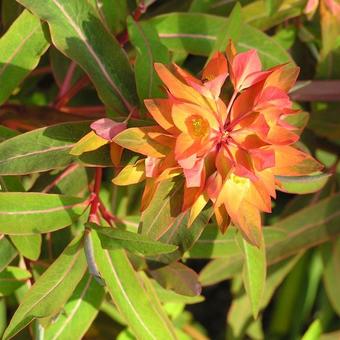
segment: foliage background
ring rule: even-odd
[[[339,261],[340,257],[339,168],[339,104],[340,20],[322,0],[313,16],[304,14],[305,1],[293,0],[240,1],[241,7],[235,6],[235,2],[218,0],[161,0],[155,1],[111,0],[1,0],[0,78],[0,335],[22,339],[110,338],[203,339],[264,339],[335,339],[340,337]],[[175,183],[165,183],[150,208],[140,216],[141,185],[114,187],[111,182],[116,170],[112,165],[107,145],[77,157],[69,153],[74,144],[89,131],[90,121],[106,116],[122,121],[137,106],[141,117],[129,120],[130,125],[144,124],[146,118],[142,99],[160,96],[159,81],[153,69],[153,63],[174,61],[194,73],[199,72],[210,54],[226,45],[229,38],[234,40],[239,51],[256,48],[266,68],[285,62],[294,62],[301,67],[300,84],[290,95],[305,112],[297,126],[307,126],[302,136],[302,145],[327,166],[324,174],[287,183],[290,192],[305,195],[279,194],[272,214],[264,216],[267,266],[267,276],[263,295],[249,299],[242,285],[242,271],[253,268],[250,285],[263,287],[265,281],[256,274],[259,267],[256,256],[245,257],[234,228],[222,236],[204,213],[190,229],[175,219],[171,212],[179,196]],[[101,224],[115,223],[120,229],[106,234],[87,224],[89,199],[96,191],[94,181],[104,167],[100,190],[103,210]],[[178,232],[157,237],[172,223],[177,223]],[[121,161],[125,164],[137,158],[126,151]],[[251,314],[254,309],[260,309],[260,316],[255,321]],[[136,234],[140,221],[142,233]],[[158,261],[169,264],[162,267]]]

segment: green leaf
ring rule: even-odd
[[[265,0],[265,5],[267,9],[267,12],[269,16],[272,15],[279,10],[280,7],[284,1],[285,0]]]
[[[340,203],[340,194],[336,194],[317,203],[302,209],[297,212],[292,214],[276,223],[271,227],[264,227],[264,233],[265,239],[267,264],[270,266],[300,252],[326,242],[340,235],[340,213],[338,207]],[[241,252],[235,253],[225,258],[218,258],[210,262],[200,273],[200,281],[203,286],[214,284],[232,277],[241,272],[243,260]],[[272,228],[285,231],[281,235],[271,241],[267,241],[266,234]]]
[[[0,152],[1,156],[0,165],[0,175],[19,175],[45,171],[66,166],[78,160],[78,158],[69,154],[70,151],[77,141],[90,131],[90,121],[83,121],[85,122],[64,123],[38,129],[17,136],[0,143]],[[105,146],[95,151],[87,153],[79,157],[79,161],[87,166],[112,166],[108,147]]]
[[[90,327],[97,315],[105,293],[103,288],[96,281],[93,276],[86,274],[83,278],[65,305],[62,312],[58,317],[50,326],[45,329],[44,340],[67,340],[75,337],[81,339]]]
[[[277,189],[284,192],[295,194],[307,194],[316,192],[322,189],[326,184],[332,174],[328,173],[324,173],[315,175],[307,176],[293,176],[289,177],[285,176],[276,176],[276,178],[280,184]]]
[[[13,137],[19,134],[18,133],[18,132],[14,130],[8,128],[4,126],[0,125],[0,142],[1,142],[5,140]]]
[[[235,236],[237,232],[237,229],[233,227],[229,227],[227,232],[223,234],[219,231],[218,226],[213,224],[209,224],[204,230],[200,237],[193,246],[184,256],[191,259],[206,259],[219,258],[223,257],[227,262],[229,257],[240,254],[240,249],[239,245],[235,241]],[[272,227],[264,229],[264,236],[266,243],[269,243],[278,240],[282,239],[286,234],[283,230]]]
[[[228,313],[227,320],[228,325],[227,332],[232,333],[235,338],[241,339],[245,337],[245,334],[252,320],[251,306],[249,299],[244,291],[233,298],[233,301]],[[266,286],[261,304],[261,309],[264,309],[270,302],[274,293],[301,257],[300,255],[297,255],[270,267],[267,274],[265,288]]]
[[[233,40],[234,43],[236,43],[241,31],[241,27],[243,23],[242,20],[241,5],[237,2],[228,18],[224,23],[220,29],[216,37],[215,43],[211,54],[217,51],[224,52],[229,41],[229,40]]]
[[[204,230],[199,239],[195,243],[191,249],[185,254],[185,257],[194,258],[215,258],[232,256],[235,253],[239,253],[240,250],[234,239],[236,231],[236,228],[229,228],[227,232],[224,234],[221,233],[216,225],[208,225]]]
[[[86,262],[84,253],[82,247],[82,241],[79,237],[70,243],[70,244],[59,257],[37,280],[30,290],[25,294],[24,298],[12,318],[9,325],[6,330],[3,339],[10,339],[35,319],[54,315],[61,309],[68,299],[83,276],[86,269]]]
[[[137,103],[137,99],[133,75],[128,59],[126,55],[115,38],[106,29],[98,17],[95,10],[89,2],[81,0],[19,0],[19,2],[48,23],[54,45],[62,52],[71,59],[77,62],[85,71],[89,76],[95,86],[102,101],[111,109],[122,112],[130,112]]]
[[[83,198],[53,194],[33,193],[18,193],[9,192],[5,193],[0,193],[0,233],[11,235],[26,235],[51,232],[68,226],[78,219],[81,214],[83,214],[87,206],[87,200]]]
[[[130,41],[136,49],[137,53],[135,64],[135,75],[137,87],[137,92],[142,103],[143,103],[144,99],[162,97],[161,84],[162,84],[154,69],[154,62],[160,62],[167,65],[170,62],[169,53],[167,49],[160,41],[156,31],[152,25],[147,22],[141,24],[133,19],[132,17],[129,17],[127,22]]]
[[[24,269],[16,267],[8,266],[7,268],[0,273],[0,296],[7,296],[11,294],[28,280],[31,276],[30,272]]]
[[[275,228],[283,229],[287,232],[287,236],[280,240],[275,241],[267,246],[267,261],[270,265],[297,253],[302,250],[305,250],[328,241],[329,240],[336,237],[340,234],[340,213],[339,209],[340,201],[340,194],[338,193],[322,200],[315,204],[309,206],[294,213],[274,224]]]
[[[139,229],[142,234],[148,236],[153,239],[158,239],[170,228],[176,217],[176,216],[180,214],[182,205],[181,200],[182,194],[182,182],[175,178],[171,180],[163,181],[160,183],[155,194],[148,207],[142,214],[141,219],[141,223]]]
[[[196,55],[208,56],[211,54],[219,32],[228,19],[222,17],[198,13],[173,13],[157,16],[148,21],[153,24],[157,31],[162,42],[169,50],[177,52],[185,52]],[[281,63],[291,62],[294,63],[290,56],[276,41],[257,29],[246,24],[241,27],[236,45],[237,51],[242,52],[253,48],[257,50],[265,68],[271,67]]]
[[[139,274],[135,272],[125,252],[120,249],[110,251],[102,249],[98,237],[95,233],[91,233],[93,240],[95,259],[102,277],[105,281],[109,292],[115,304],[123,316],[136,337],[142,339],[159,339],[160,335],[164,339],[175,339],[176,337],[168,319],[166,315],[159,310],[159,303],[154,295],[151,296],[146,287],[141,281]]]
[[[310,121],[309,122],[308,127],[319,136],[324,137],[336,141],[338,141],[340,137],[340,121],[337,109],[337,107],[331,106],[329,109],[325,110],[316,111],[312,112]]]
[[[17,18],[22,12],[23,11],[23,7],[19,4],[16,2],[11,1],[13,0],[4,0],[2,1],[1,2],[1,19],[2,27],[4,31],[7,30],[10,26]]]
[[[38,18],[27,11],[24,11],[15,21],[6,33],[1,37],[0,42],[0,104],[2,104],[9,98],[12,93],[21,82],[38,64],[42,55],[45,53],[49,45],[48,41],[46,39],[42,24]]]
[[[69,166],[67,170],[57,171],[46,173],[41,174],[35,182],[33,186],[29,191],[36,192],[51,193],[62,194],[72,196],[85,196],[88,192],[86,189],[90,184],[93,179],[93,174],[94,172],[92,168],[86,168],[78,164],[74,164]],[[67,176],[64,176],[66,172]]]
[[[260,249],[252,245],[246,241],[242,237],[241,241],[240,241],[244,257],[243,274],[243,280],[246,292],[248,297],[250,301],[252,311],[254,319],[256,319],[258,315],[262,301],[264,291],[265,287],[266,275],[266,259],[265,246],[263,240]]]
[[[170,253],[176,250],[179,247],[172,245],[168,244],[159,242],[151,239],[147,236],[116,228],[115,229],[104,227],[99,227],[95,224],[89,223],[85,225],[97,231],[101,244],[104,249],[111,249],[124,248],[129,251],[133,253],[148,256],[156,255],[166,253]]]
[[[178,260],[185,252],[192,247],[206,226],[212,214],[211,208],[207,207],[202,212],[195,220],[192,225],[188,229],[189,211],[181,212],[183,191],[183,184],[181,179],[176,178],[171,180],[161,182],[156,192],[147,209],[143,212],[139,229],[142,235],[146,235],[153,239],[166,243],[173,244],[178,246],[178,250],[170,254],[167,254],[153,258],[153,260],[168,263]]]
[[[282,2],[282,0],[258,0],[256,1],[252,1],[250,2],[242,8],[242,12],[245,22],[263,31],[265,31],[286,21],[290,19],[301,15],[306,4],[306,1],[302,0],[286,0]],[[268,11],[269,7],[265,2],[278,3],[282,3],[271,15],[268,15]],[[275,6],[272,6],[273,10],[274,10]]]
[[[97,9],[102,19],[105,23],[110,31],[115,35],[116,35],[124,29],[126,25],[126,19],[129,13],[128,2],[127,0],[115,0],[114,2],[111,0],[95,0]]]
[[[2,272],[12,261],[18,254],[16,250],[9,240],[5,237],[0,238],[0,272]]]
[[[173,262],[166,266],[155,269],[150,271],[151,276],[167,290],[171,290],[179,294],[187,296],[196,296],[200,295],[201,291],[201,286],[198,280],[198,275],[190,268],[179,262]]]
[[[339,266],[340,254],[340,238],[336,238],[331,242],[324,244],[321,248],[321,252],[323,264],[323,280],[327,295],[332,306],[337,314],[340,315],[340,294],[339,290],[340,280]]]
[[[33,261],[37,261],[39,257],[41,252],[42,236],[39,234],[35,234],[33,235],[19,235],[21,236],[13,235],[9,236],[11,240],[21,255]]]
[[[182,295],[175,292],[171,290],[163,288],[157,281],[154,281],[153,284],[157,294],[159,298],[162,303],[175,303],[188,304],[192,304],[199,303],[204,301],[204,297],[200,295],[201,296],[192,296]]]

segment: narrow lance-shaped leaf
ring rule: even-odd
[[[177,246],[156,241],[144,235],[139,234],[124,230],[101,227],[99,227],[95,224],[88,223],[86,226],[96,230],[102,246],[105,249],[111,249],[124,248],[129,251],[133,253],[149,256],[166,253],[170,253],[176,250]]]
[[[3,337],[4,340],[12,338],[32,321],[36,318],[41,318],[54,315],[60,310],[68,299],[83,276],[86,269],[86,261],[82,246],[82,238],[73,240],[70,244],[59,257],[43,274],[26,294],[23,300],[13,316],[7,328]]]
[[[339,290],[340,278],[339,268],[340,254],[340,237],[331,242],[327,243],[321,247],[321,252],[323,264],[324,264],[323,279],[327,294],[328,297],[334,309],[339,316],[340,314],[340,294]]]
[[[96,3],[96,7],[102,19],[105,23],[110,31],[115,35],[119,33],[123,30],[126,25],[126,19],[129,12],[128,1],[124,0],[115,0],[114,2],[111,0],[94,0]]]
[[[0,143],[0,152],[1,156],[0,163],[0,175],[19,175],[45,171],[66,166],[75,161],[79,161],[88,166],[112,166],[110,158],[109,151],[105,146],[93,152],[86,153],[78,158],[74,156],[70,155],[70,151],[77,141],[90,131],[90,121],[83,121],[85,122],[64,123],[38,129],[17,136]]]
[[[102,249],[98,236],[93,231],[92,235],[96,262],[100,272],[107,285],[108,290],[115,304],[123,316],[136,337],[140,339],[160,339],[160,336],[165,339],[176,339],[174,331],[170,325],[166,315],[160,312],[159,308],[156,306],[157,302],[149,295],[139,277],[133,268],[124,251],[120,249],[110,251]]]
[[[138,23],[132,17],[128,17],[128,25],[129,37],[132,43],[135,47],[137,51],[137,55],[135,65],[135,74],[138,94],[142,103],[144,99],[151,98],[160,97],[162,96],[161,87],[161,83],[155,71],[154,66],[154,62],[160,62],[167,65],[170,61],[168,49],[160,42],[157,32],[152,25],[146,22],[142,24]]]
[[[258,315],[260,308],[265,287],[266,275],[266,260],[265,247],[263,239],[260,248],[258,248],[250,244],[243,239],[239,241],[240,242],[244,257],[243,274],[243,279],[246,292],[250,301],[253,314],[254,318],[256,319]]]
[[[93,276],[87,274],[82,279],[64,307],[63,311],[51,325],[45,329],[44,339],[49,340],[67,340],[75,337],[75,335],[80,339],[83,337],[91,325],[97,315],[104,296],[105,291],[96,281]]]
[[[38,65],[40,58],[48,48],[49,44],[46,38],[44,30],[39,18],[26,11],[24,11],[15,21],[6,33],[0,38],[0,104],[3,104],[10,96],[15,89],[28,74]]]
[[[308,207],[304,208],[273,225],[277,229],[287,231],[281,235],[283,236],[266,243],[266,250],[267,264],[270,266],[300,252],[331,240],[340,235],[340,213],[338,208],[340,203],[340,194],[336,194]],[[204,286],[216,283],[232,277],[241,272],[243,260],[240,252],[229,257],[223,258],[219,258],[210,262],[200,273],[200,280]],[[270,227],[264,227],[264,234]]]
[[[86,199],[82,198],[68,196],[55,194],[31,193],[20,193],[8,192],[6,193],[0,193],[0,233],[11,235],[25,235],[45,233],[57,230],[72,224],[87,209]]]
[[[88,1],[76,0],[19,0],[19,2],[48,23],[51,33],[52,41],[57,48],[70,58],[78,63],[87,73],[93,82],[101,98],[106,105],[111,108],[123,112],[131,112],[137,102],[137,99],[133,75],[126,55],[119,45],[115,38],[108,32],[98,17],[96,11]]]
[[[227,332],[232,334],[238,338],[244,338],[247,327],[253,318],[249,299],[244,291],[235,296],[227,316],[228,328]],[[263,309],[267,306],[276,290],[290,271],[295,265],[301,257],[301,255],[296,255],[296,256],[281,262],[269,268],[266,280],[265,290],[261,304],[261,309]]]

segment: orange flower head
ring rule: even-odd
[[[237,54],[234,46],[231,42],[227,47],[226,56],[219,51],[212,57],[203,70],[201,79],[198,79],[176,65],[170,70],[162,64],[155,64],[155,68],[167,91],[167,99],[147,99],[145,104],[150,114],[159,126],[127,129],[115,138],[116,143],[147,156],[145,163],[145,176],[150,179],[147,183],[143,208],[147,205],[157,183],[166,179],[183,174],[185,179],[183,205],[183,210],[190,209],[190,223],[195,219],[208,201],[212,202],[216,219],[220,229],[224,232],[231,222],[239,228],[245,238],[253,244],[260,246],[262,238],[260,212],[271,212],[271,198],[275,198],[275,190],[280,184],[275,176],[293,176],[306,175],[321,169],[321,165],[309,155],[301,151],[294,145],[299,139],[298,130],[287,122],[287,117],[296,115],[300,112],[293,109],[287,93],[294,84],[298,74],[298,68],[287,65],[281,65],[262,71],[261,62],[255,50]],[[232,93],[227,102],[221,100],[220,93],[232,88]],[[145,143],[133,143],[131,136],[140,136]],[[230,86],[225,86],[229,78]]]

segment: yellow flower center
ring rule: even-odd
[[[201,138],[207,135],[209,129],[209,125],[207,121],[203,118],[202,117],[197,115],[198,116],[191,116],[188,120],[187,124],[190,135],[194,138]]]
[[[249,183],[249,179],[247,178],[238,176],[232,173],[230,176],[230,180],[236,184],[239,185],[248,185]]]

